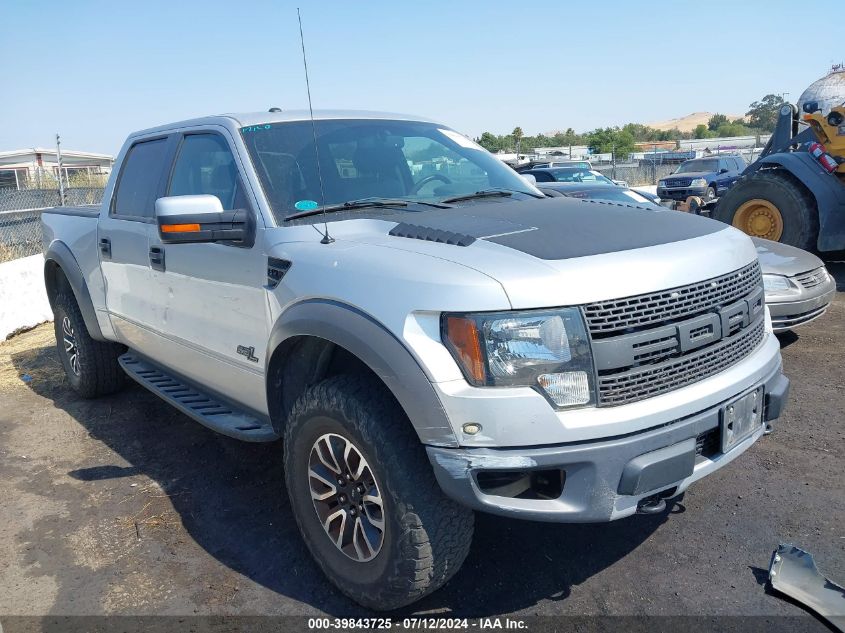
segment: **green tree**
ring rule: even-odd
[[[705,139],[710,137],[711,135],[707,125],[703,124],[698,124],[693,131],[693,135],[695,139]]]
[[[489,132],[483,132],[481,136],[476,140],[480,145],[491,152],[498,152],[501,148],[501,138]]]
[[[591,132],[587,136],[587,144],[594,153],[612,153],[618,158],[627,158],[628,155],[636,150],[635,139],[632,133],[628,130],[624,130],[617,127],[599,128]]]
[[[709,120],[707,124],[707,128],[712,132],[716,131],[721,125],[728,123],[728,119],[726,115],[718,113],[715,113]]]
[[[751,127],[767,132],[773,131],[776,125],[779,110],[785,103],[781,96],[773,94],[768,94],[759,101],[751,103],[746,114]]]
[[[728,137],[745,136],[749,135],[751,131],[744,125],[740,123],[723,123],[716,129],[716,136],[721,137]]]
[[[518,155],[521,148],[521,141],[524,135],[523,131],[521,127],[516,126],[511,134],[513,138],[515,143],[515,150]]]

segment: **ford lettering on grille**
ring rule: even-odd
[[[641,332],[605,338],[593,341],[594,358],[599,371],[634,367],[647,363],[653,363],[666,358],[683,354],[717,342],[756,322],[762,315],[764,307],[763,288],[757,288],[742,299],[708,313],[668,325]]]
[[[764,314],[765,305],[760,262],[754,261],[741,268],[715,278],[650,293],[597,302],[582,307],[589,330],[597,371],[598,407],[617,406],[657,396],[708,378],[743,360],[763,343],[766,337]]]

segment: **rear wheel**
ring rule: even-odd
[[[309,388],[296,402],[286,424],[284,442],[286,484],[295,518],[308,548],[327,577],[345,594],[368,609],[389,610],[404,606],[439,588],[459,569],[469,549],[473,528],[473,513],[444,496],[435,479],[424,449],[400,407],[380,383],[365,376],[334,376]]]
[[[815,201],[806,189],[784,170],[764,170],[738,181],[719,202],[714,214],[714,218],[733,225],[751,236],[782,242],[807,250],[815,250],[818,236],[818,219]]]
[[[82,397],[92,398],[116,392],[124,385],[125,374],[120,367],[117,358],[126,350],[122,345],[94,340],[88,332],[80,310],[73,294],[61,293],[54,298],[54,326],[58,354],[71,387]]]

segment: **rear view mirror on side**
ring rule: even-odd
[[[184,195],[159,198],[155,203],[155,210],[160,239],[164,243],[195,243],[232,242],[242,246],[251,246],[254,240],[254,225],[251,214],[247,209],[224,211],[220,199],[213,195]]]

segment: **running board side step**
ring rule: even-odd
[[[252,442],[263,442],[276,440],[280,437],[274,430],[269,422],[223,402],[204,392],[186,384],[150,362],[130,352],[122,355],[118,359],[121,366],[131,378],[182,412],[208,428],[232,438]]]

